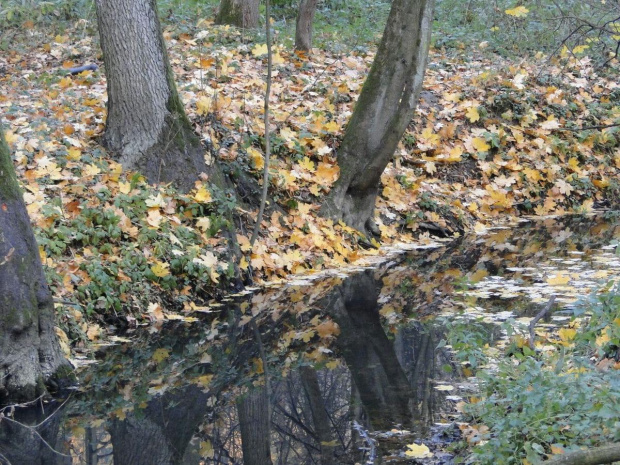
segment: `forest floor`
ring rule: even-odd
[[[105,123],[106,84],[103,70],[70,76],[67,68],[101,61],[96,40],[79,24],[56,35],[32,27],[14,33],[12,49],[0,57],[0,108],[9,142],[56,300],[80,304],[60,306],[66,322],[93,341],[101,335],[101,326],[84,320],[179,318],[234,288],[234,270],[224,232],[226,214],[233,212],[238,219],[237,239],[244,256],[236,265],[256,283],[281,280],[293,275],[353,264],[382,252],[382,245],[430,241],[433,236],[448,237],[515,221],[518,217],[582,213],[617,205],[620,194],[620,133],[614,124],[619,117],[620,85],[586,58],[565,53],[552,57],[540,54],[527,59],[509,60],[484,49],[432,50],[420,104],[393,160],[385,171],[376,211],[381,238],[370,246],[352,229],[317,216],[323,198],[339,175],[336,155],[343,132],[374,56],[370,49],[335,53],[314,49],[308,57],[296,54],[275,40],[272,94],[272,153],[270,199],[278,206],[269,210],[253,249],[248,240],[257,212],[226,192],[217,192],[206,180],[184,195],[167,186],[149,186],[139,174],[123,171],[96,141]],[[246,40],[235,28],[216,26],[206,20],[194,25],[166,26],[165,35],[178,86],[188,114],[205,143],[206,161],[223,160],[230,171],[243,170],[262,182],[264,128],[262,123],[266,45]]]

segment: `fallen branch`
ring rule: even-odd
[[[618,461],[620,461],[620,443],[614,443],[587,450],[581,450],[560,455],[554,456],[549,460],[544,462],[544,464],[555,465],[591,465],[606,464]]]
[[[558,128],[552,129],[556,131],[561,131],[576,132],[588,130],[597,130],[611,128],[620,126],[620,123],[616,123],[612,124],[604,125],[593,126],[589,126],[578,128],[568,128],[564,127]]]
[[[535,337],[535,327],[539,320],[543,318],[548,312],[554,304],[556,297],[557,296],[553,295],[545,307],[530,321],[529,326],[529,346],[532,351],[536,350],[535,349],[535,343],[534,345]]]

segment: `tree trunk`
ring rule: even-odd
[[[237,400],[237,405],[242,441],[242,445],[244,465],[271,465],[270,438],[270,424],[268,400],[268,393],[264,387],[250,392],[245,396]]]
[[[44,275],[37,245],[18,184],[9,150],[0,126],[0,405],[31,400],[50,391],[55,391],[73,382],[72,368],[63,356],[55,332],[53,299]]]
[[[321,457],[321,465],[330,465],[335,462],[334,456],[335,444],[335,439],[332,433],[330,422],[321,393],[318,381],[317,373],[315,369],[307,366],[302,366],[300,369],[300,376],[308,401],[313,420],[314,430],[320,447]]]
[[[216,24],[226,24],[236,26],[242,28],[254,28],[258,27],[259,19],[259,0],[221,0],[220,7],[216,19]]]
[[[306,52],[310,51],[312,46],[312,24],[316,9],[317,0],[301,0],[299,6],[296,23],[295,44],[295,49]]]
[[[336,343],[351,373],[352,379],[358,391],[365,412],[372,427],[377,430],[391,429],[395,423],[407,427],[416,426],[418,415],[417,409],[413,402],[413,391],[404,371],[398,360],[392,344],[385,333],[381,324],[379,311],[377,283],[371,273],[361,273],[348,278],[334,291],[341,295],[333,295],[327,309],[339,326],[341,332]]]
[[[178,95],[162,34],[155,0],[96,0],[98,22],[107,80],[108,101],[107,106],[108,111],[105,131],[101,143],[116,156],[124,167],[142,172],[151,183],[173,183],[183,191],[192,188],[199,175],[209,171],[204,160],[205,151],[185,113],[182,101]]]
[[[146,410],[129,414],[125,420],[113,420],[110,430],[115,465],[168,465],[181,463],[185,452],[197,428],[204,419],[208,409],[207,403],[209,395],[200,388],[194,385],[189,385],[156,397],[149,401]]]
[[[375,202],[379,187],[381,174],[391,159],[404,132],[411,119],[419,97],[427,61],[431,30],[434,0],[394,0],[380,46],[353,113],[337,155],[340,168],[340,176],[327,197],[322,209],[322,214],[337,220],[342,219],[349,225],[365,233],[377,233],[373,218]]]

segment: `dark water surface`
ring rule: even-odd
[[[192,314],[198,322],[174,321],[122,335],[130,341],[99,349],[96,363],[81,370],[81,389],[63,402],[15,412],[14,417],[0,419],[0,464],[255,464],[454,463],[447,446],[459,436],[455,405],[475,387],[475,380],[467,379],[467,370],[444,343],[446,329],[435,316],[453,321],[462,320],[485,327],[490,344],[503,338],[498,321],[531,317],[554,295],[564,309],[605,281],[620,275],[620,262],[614,247],[620,236],[620,221],[601,217],[567,217],[535,222],[460,238],[444,245],[402,253],[374,267],[295,281],[285,286],[269,287]],[[434,457],[417,461],[404,455],[408,444],[426,443]],[[559,325],[565,316],[560,308],[550,323]]]

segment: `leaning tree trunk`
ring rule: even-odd
[[[96,0],[98,23],[107,79],[108,101],[108,112],[105,131],[101,143],[116,156],[124,167],[139,171],[152,183],[173,183],[182,190],[191,189],[201,173],[209,173],[204,158],[204,150],[185,113],[183,104],[177,92],[157,13],[156,0]]]
[[[295,49],[306,52],[310,51],[312,44],[312,25],[317,3],[318,0],[301,0],[299,6],[296,22],[295,43]]]
[[[259,0],[221,0],[220,7],[216,19],[216,24],[226,24],[236,26],[242,28],[254,28],[258,27],[259,21]]]
[[[73,381],[72,368],[63,356],[55,333],[53,300],[43,272],[38,248],[18,184],[9,150],[0,127],[0,405],[31,400],[50,391],[54,391]]]
[[[340,176],[327,197],[322,209],[322,214],[335,219],[342,219],[349,225],[363,232],[377,233],[377,228],[372,218],[381,175],[393,155],[402,136],[413,115],[419,96],[427,61],[431,30],[434,0],[394,0],[382,40],[337,154],[340,171]]]

